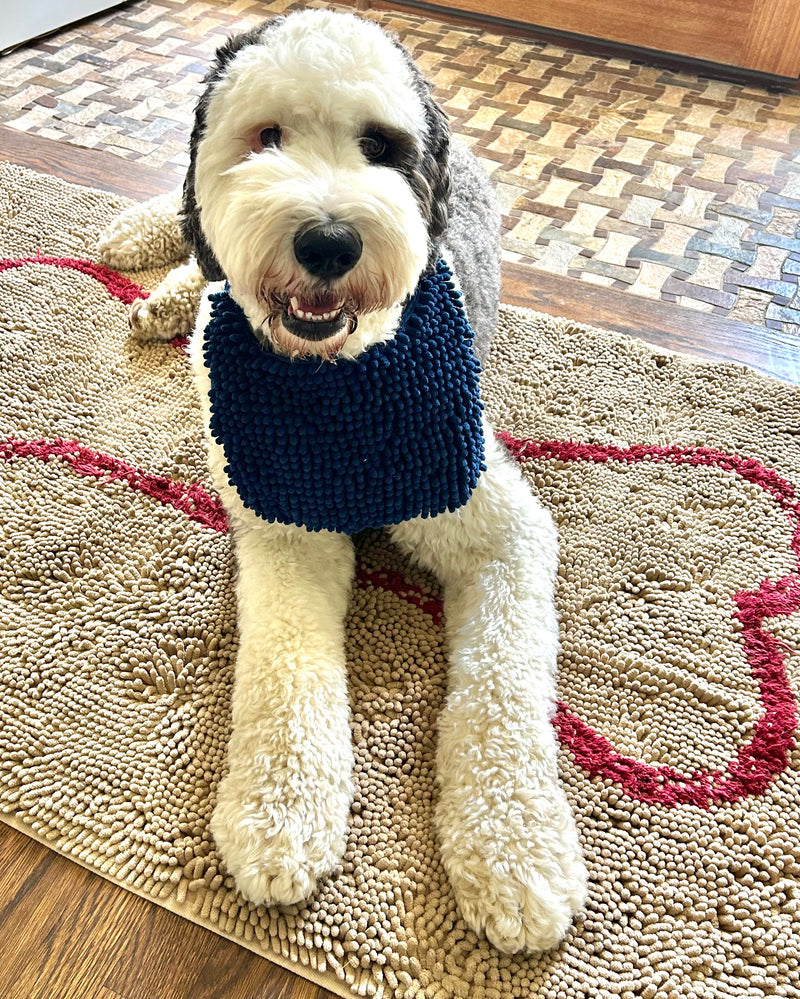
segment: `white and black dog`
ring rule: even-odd
[[[210,432],[210,468],[231,523],[238,568],[239,644],[227,773],[219,787],[212,828],[218,849],[243,896],[256,903],[294,903],[307,897],[342,858],[353,790],[344,632],[355,554],[349,533],[289,515],[267,514],[247,494],[241,476],[260,475],[261,453],[248,454],[237,479],[230,453],[238,444],[218,427],[222,409],[239,405],[246,374],[269,358],[270,392],[298,392],[298,380],[359,365],[397,341],[406,350],[407,313],[424,281],[438,279],[444,257],[461,288],[478,355],[485,354],[496,318],[499,293],[499,216],[488,179],[468,149],[450,140],[447,120],[406,50],[373,22],[316,8],[280,17],[230,41],[219,50],[197,110],[181,213],[182,231],[208,282],[225,281],[228,289],[202,301],[190,352]],[[555,527],[483,420],[480,464],[464,498],[443,508],[420,505],[384,522],[396,544],[439,577],[444,585],[450,692],[439,720],[437,826],[444,863],[464,919],[504,952],[545,949],[557,944],[586,898],[586,876],[574,820],[559,781],[553,719],[558,629],[553,595],[558,555]],[[238,330],[241,357],[219,362],[208,333],[215,323]],[[295,484],[310,481],[290,426],[285,428]],[[128,221],[105,242],[107,260],[130,238]],[[214,383],[216,363],[227,364],[227,404]],[[244,406],[238,442],[246,451],[252,411]],[[359,508],[363,498],[347,494],[341,502]],[[446,393],[427,377],[427,394]],[[319,411],[320,432],[331,415]]]

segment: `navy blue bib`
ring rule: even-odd
[[[356,359],[329,363],[316,358],[289,359],[266,348],[253,333],[244,314],[226,291],[212,295],[212,317],[204,335],[204,359],[210,374],[211,432],[228,459],[225,472],[245,506],[267,521],[347,533],[395,524],[417,516],[432,516],[465,504],[485,467],[479,386],[480,365],[471,348],[472,334],[448,268],[440,261],[434,274],[423,278],[403,313],[397,333],[390,341],[372,346]]]

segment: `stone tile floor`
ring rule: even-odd
[[[443,23],[429,17],[377,11],[370,15],[399,34],[429,76],[457,131],[485,161],[497,184],[505,214],[504,252],[509,259],[523,260],[547,271],[704,311],[793,333],[800,331],[800,87],[733,82],[719,76],[672,71],[629,59],[595,55],[551,43]],[[228,34],[303,3],[252,0],[138,0],[0,57],[0,121],[18,130],[109,152],[175,173],[177,183],[187,163],[187,143],[194,104],[209,57]]]

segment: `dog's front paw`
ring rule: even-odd
[[[561,789],[555,786],[552,797],[527,798],[524,809],[514,802],[508,812],[498,803],[477,804],[468,816],[463,811],[464,800],[448,802],[445,795],[439,805],[438,818],[443,840],[443,859],[461,914],[472,929],[484,936],[498,949],[506,953],[547,950],[560,944],[573,918],[584,906],[587,888],[587,875],[571,810]]]
[[[173,268],[146,299],[137,299],[131,307],[129,318],[132,335],[139,341],[166,340],[189,335],[193,329],[206,282],[198,266],[193,260],[186,264]]]
[[[344,852],[351,791],[349,782],[333,787],[307,786],[262,788],[259,794],[254,794],[252,786],[229,776],[220,785],[217,804],[210,826],[219,852],[238,889],[245,898],[256,904],[290,904],[304,900],[312,894],[319,879],[329,874],[339,862]]]

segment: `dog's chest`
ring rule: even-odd
[[[245,506],[266,520],[350,534],[455,509],[467,502],[485,465],[478,362],[471,350],[471,332],[446,266],[440,263],[435,273],[423,279],[405,311],[394,339],[371,347],[355,361],[321,362],[317,359],[292,360],[264,349],[252,332],[240,307],[225,292],[213,296],[212,318],[204,334],[203,354],[210,376],[211,434],[225,451],[227,475]]]

